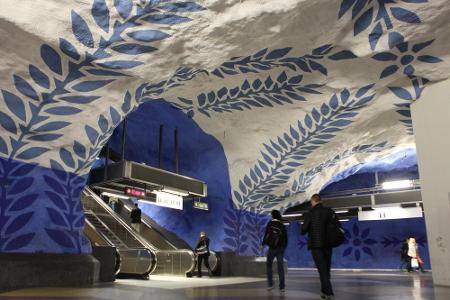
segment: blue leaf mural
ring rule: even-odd
[[[114,0],[114,5],[121,17],[125,19],[129,17],[133,8],[133,1],[131,0]]]
[[[60,38],[59,41],[60,42],[59,46],[62,52],[67,55],[67,56],[72,58],[75,60],[79,60],[81,57],[78,51],[73,44],[72,44],[67,40],[63,38]]]
[[[414,12],[408,8],[399,7],[397,1],[380,1],[358,0],[342,0],[338,14],[338,19],[343,18],[347,13],[351,11],[351,18],[353,22],[353,28],[354,36],[358,35],[372,27],[368,37],[369,44],[372,50],[375,50],[380,40],[384,36],[385,31],[389,32],[389,43],[392,49],[392,45],[399,42],[399,38],[403,39],[403,35],[400,33],[392,31],[396,25],[392,20],[392,18],[408,24],[417,24],[421,23],[419,16]],[[427,0],[420,0],[418,1],[403,1],[403,2],[415,4],[420,4],[428,2]]]
[[[14,81],[15,86],[17,90],[25,96],[37,101],[39,100],[39,97],[35,89],[25,80],[21,77],[16,75],[13,75]]]
[[[46,64],[53,72],[57,74],[62,75],[62,67],[61,56],[50,46],[46,44],[43,44],[40,51],[41,57]]]
[[[85,46],[89,48],[93,48],[94,46],[94,42],[92,34],[90,29],[88,25],[84,19],[77,13],[76,13],[73,9],[71,13],[72,21],[72,30],[77,40]]]
[[[303,123],[299,121],[296,127],[291,126],[288,131],[282,136],[278,137],[277,142],[272,140],[265,144],[277,145],[274,147],[265,147],[267,152],[263,151],[261,153],[264,162],[260,161],[255,165],[239,184],[240,191],[234,191],[234,195],[240,194],[238,199],[235,198],[235,202],[239,203],[243,208],[248,207],[261,202],[262,198],[266,197],[275,188],[281,184],[285,184],[301,163],[311,152],[322,145],[327,143],[336,136],[332,134],[325,134],[324,129],[345,127],[352,123],[352,119],[358,115],[355,109],[359,109],[369,104],[374,97],[374,94],[363,98],[347,101],[350,95],[348,90],[344,88],[339,95],[333,95],[329,101],[326,111],[326,115],[321,115],[320,111],[323,111],[323,105],[321,110],[313,109],[311,113],[306,115]],[[365,95],[373,85],[361,87],[356,93],[361,96]],[[255,178],[249,182],[246,178]],[[269,202],[278,200],[269,198]],[[304,124],[308,128],[305,132]],[[260,167],[263,171],[257,172]],[[294,144],[294,137],[296,137]],[[275,151],[274,148],[279,150]]]
[[[159,8],[170,12],[193,12],[205,10],[206,9],[202,6],[194,2],[177,2],[173,3],[168,3],[160,5]]]
[[[48,76],[38,68],[37,67],[33,65],[29,65],[29,72],[31,77],[34,81],[37,84],[46,89],[50,88],[50,81]]]
[[[144,42],[153,42],[162,40],[167,38],[171,36],[170,35],[164,32],[158,30],[154,30],[148,29],[147,30],[143,30],[135,31],[127,33],[127,35],[134,39],[134,40]]]
[[[110,14],[108,7],[105,0],[94,0],[91,12],[97,25],[103,30],[107,33],[109,32],[109,28]]]

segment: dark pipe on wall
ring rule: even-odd
[[[127,118],[124,118],[123,123],[122,131],[121,150],[121,160],[124,161],[125,159],[125,152],[126,134],[126,128]]]
[[[175,160],[175,171],[178,175],[179,171],[179,153],[178,136],[178,130],[179,129],[175,128],[174,133],[174,142]]]
[[[109,162],[110,150],[109,143],[110,143],[108,139],[108,143],[107,141],[105,148],[106,147],[105,160],[104,177],[105,182],[107,180],[108,172],[108,166]]]
[[[158,167],[161,168],[162,168],[162,164],[163,146],[163,126],[161,123],[159,130],[159,140],[158,159]]]

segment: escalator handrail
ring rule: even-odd
[[[144,213],[143,218],[141,218],[141,222],[145,224],[148,227],[157,232],[160,236],[164,238],[164,239],[170,246],[176,250],[178,248],[166,238],[164,236],[161,232],[152,226],[146,218],[147,217]],[[131,212],[131,207],[126,203],[122,201],[121,201],[123,205],[124,208]],[[168,251],[170,251],[169,249]]]
[[[175,249],[171,250],[162,250],[155,247],[155,254],[158,253],[172,253],[176,254],[177,253],[187,253],[191,258],[192,264],[191,262],[191,267],[186,273],[192,272],[195,268],[196,262],[196,256],[192,250],[190,249],[179,249],[168,240],[167,240],[161,232],[157,230],[152,226],[149,223],[144,217],[141,221],[143,223],[150,228],[154,230],[167,242]],[[124,208],[131,212],[131,208],[125,202],[121,201],[123,205]]]
[[[141,237],[136,233],[134,231],[122,218],[118,217],[116,213],[98,196],[88,187],[84,187],[86,188],[82,191],[85,193],[105,209],[109,214],[112,217],[125,228],[131,236],[132,236],[142,245],[152,251],[158,251],[144,239]]]
[[[85,222],[92,228],[93,228],[95,232],[101,236],[110,246],[112,246],[116,247],[116,245],[103,233],[99,230],[86,218],[85,217]],[[84,212],[87,213],[94,215],[99,222],[117,239],[120,241],[126,246],[126,244],[115,234],[114,233],[102,220],[95,215],[95,213],[90,210]]]

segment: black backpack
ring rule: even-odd
[[[327,225],[327,242],[330,247],[335,248],[343,244],[345,240],[345,232],[337,218],[335,214],[333,212],[332,216]]]
[[[264,241],[270,248],[274,249],[279,247],[283,234],[281,230],[281,229],[274,225],[270,225],[268,228],[266,236]]]

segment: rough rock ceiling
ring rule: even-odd
[[[222,143],[228,160],[234,203],[241,209],[287,207],[305,199],[342,170],[362,162],[376,159],[413,143],[409,104],[420,98],[423,90],[433,88],[433,82],[447,79],[449,71],[448,57],[450,46],[449,18],[450,6],[446,0],[317,0],[313,1],[287,0],[208,0],[202,1],[110,0],[61,1],[49,0],[33,1],[3,0],[0,12],[0,64],[2,94],[0,102],[0,156],[59,169],[81,175],[86,174],[102,147],[121,120],[141,102],[162,98],[179,108]]]

